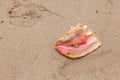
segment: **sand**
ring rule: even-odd
[[[120,26],[119,28],[120,22],[120,5],[119,7],[120,2],[119,0],[113,1],[115,0],[16,0],[0,0],[0,80],[119,80],[120,78],[120,43],[119,45],[120,39]],[[54,42],[62,36],[69,30],[71,26],[74,26],[79,23],[86,25],[98,35],[103,44],[100,48],[85,57],[73,60],[65,57],[59,54],[55,49]]]

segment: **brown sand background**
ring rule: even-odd
[[[120,78],[120,34],[120,26],[119,28],[120,22],[120,0],[0,0],[0,56],[0,80],[119,80]],[[59,54],[54,48],[54,42],[59,38],[65,34],[70,28],[70,26],[74,26],[79,23],[79,22],[84,25],[86,24],[91,29],[98,35],[103,43],[102,47],[90,54],[82,58],[74,60],[69,59]]]

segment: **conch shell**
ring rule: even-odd
[[[58,41],[56,41],[55,45],[57,50],[62,54],[68,57],[73,58],[78,58],[84,56],[98,48],[101,44],[100,40],[99,40],[95,34],[95,32],[94,34],[91,30],[87,29],[87,26],[83,26],[80,24],[79,23],[76,27],[70,28],[72,29],[68,32],[67,33],[64,37],[60,38]]]

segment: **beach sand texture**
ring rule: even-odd
[[[0,0],[0,80],[119,80],[120,78],[120,32],[119,28],[120,22],[120,0],[65,0]],[[77,25],[79,23],[86,25],[97,34],[102,42],[102,46],[98,49],[85,57],[73,60],[59,54],[55,49],[54,42],[61,37],[69,30],[71,26]]]

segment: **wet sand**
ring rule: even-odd
[[[119,28],[120,20],[120,12],[119,7],[120,1],[108,0],[53,0],[0,0],[0,80],[119,80],[120,78],[120,43],[119,45],[120,39],[120,32]],[[101,47],[92,53],[82,58],[77,59],[73,60],[59,54],[55,49],[54,42],[62,36],[69,30],[71,26],[74,26],[79,23],[86,25],[97,34],[102,42],[103,43]]]

